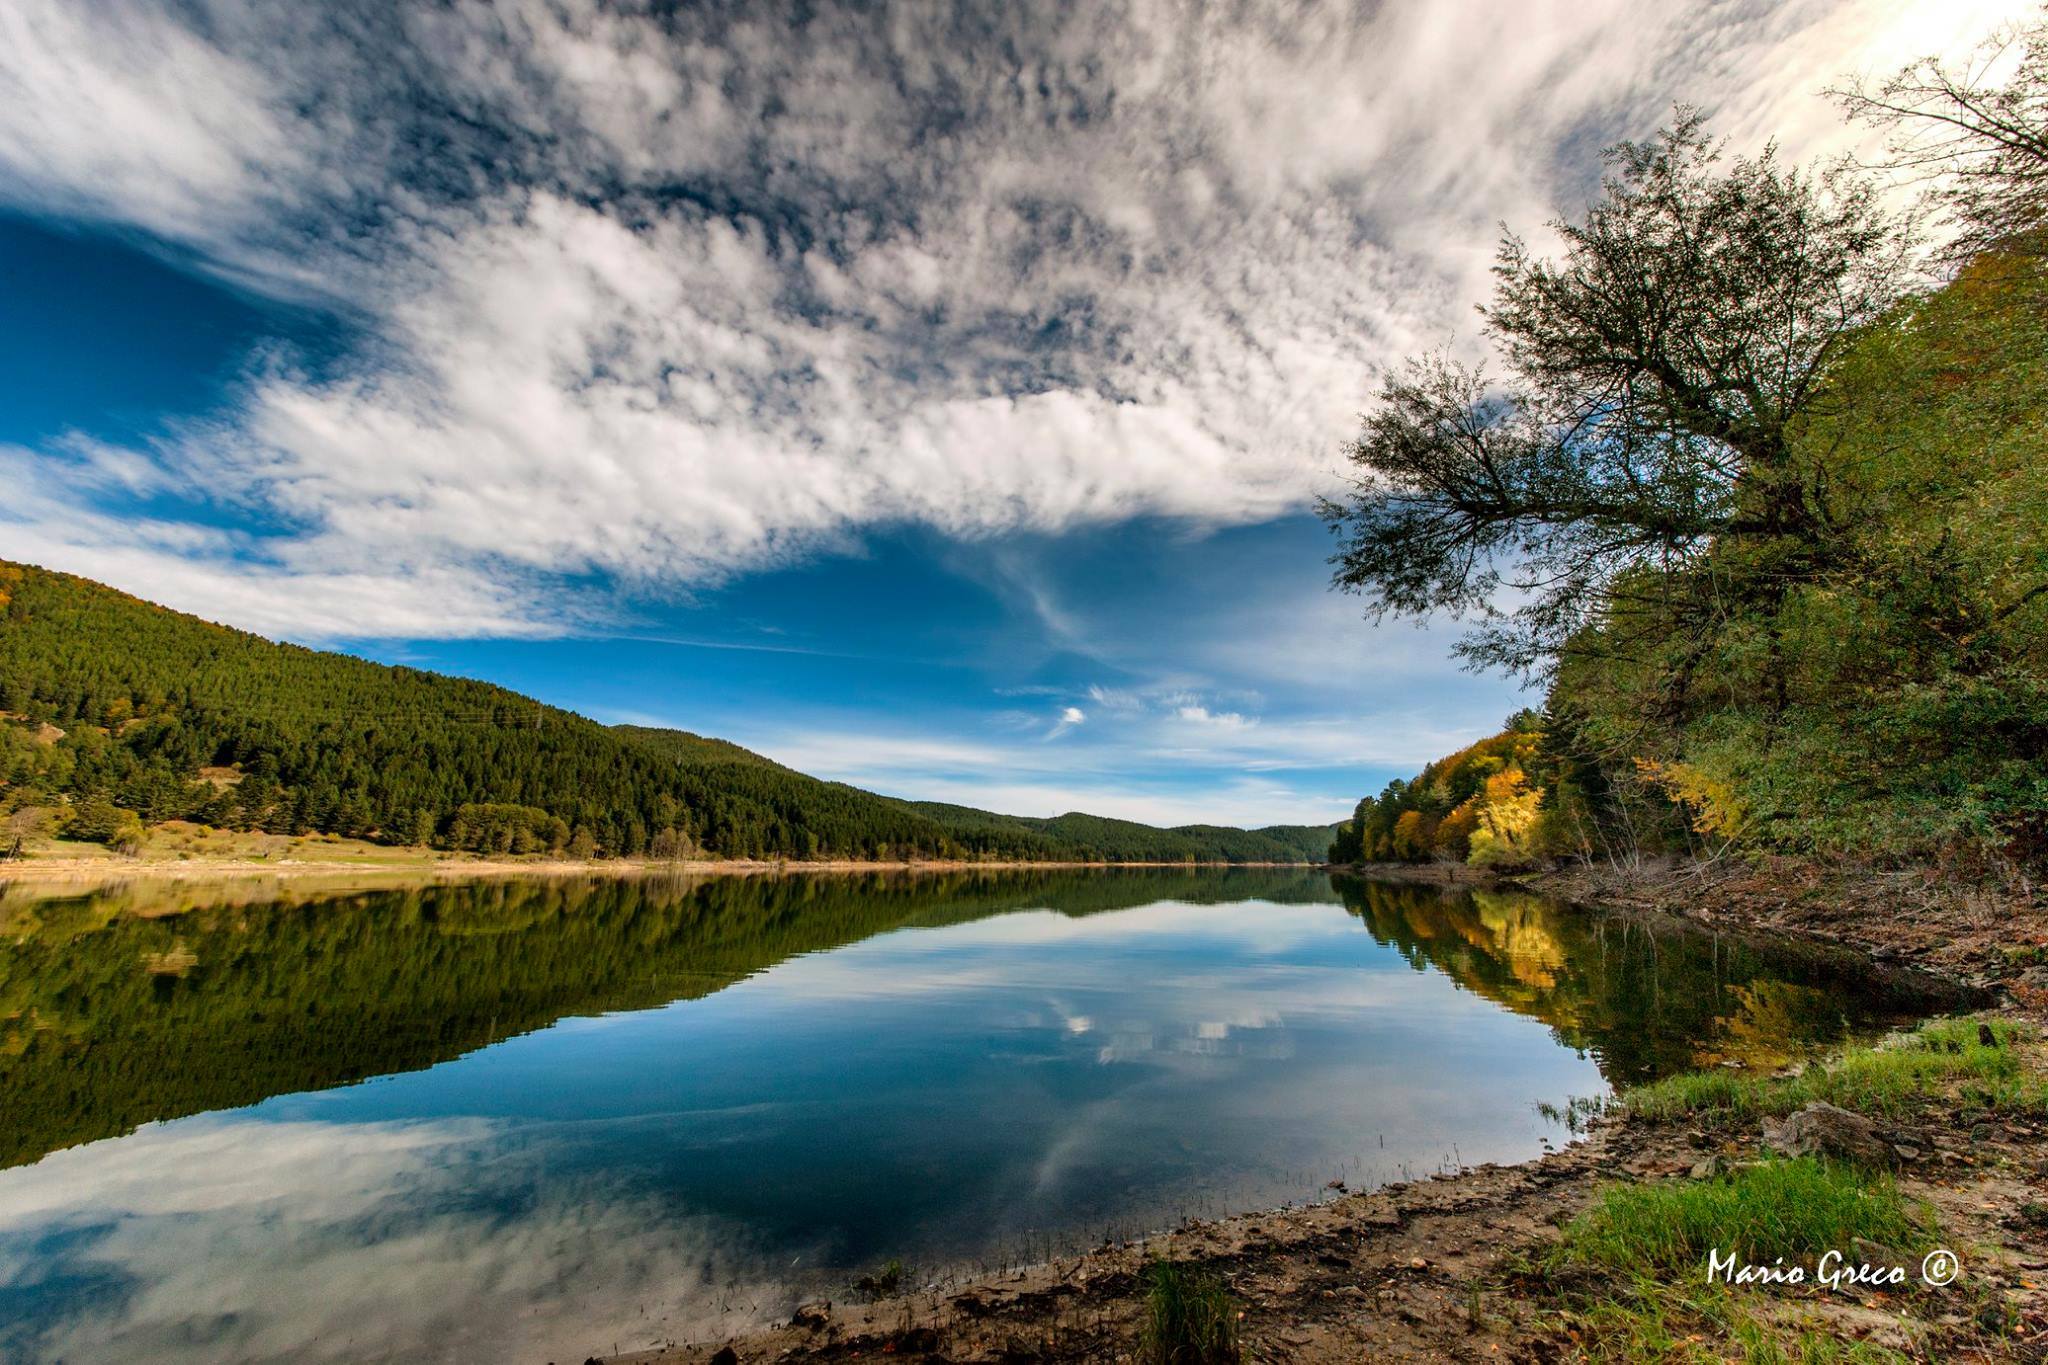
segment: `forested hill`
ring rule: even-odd
[[[476,851],[620,855],[827,858],[987,858],[1253,862],[1319,860],[1331,834],[1326,827],[1250,831],[1203,826],[1170,830],[1076,814],[1038,820],[894,799],[801,774],[733,744],[678,731],[608,726],[493,685],[283,644],[165,609],[81,578],[0,560],[0,807],[18,828],[38,822],[74,837],[121,843],[147,823],[176,819],[283,833],[320,832]]]

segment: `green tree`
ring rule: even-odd
[[[1728,158],[1692,112],[1682,110],[1675,124],[1650,141],[1612,147],[1602,196],[1579,223],[1554,223],[1566,249],[1557,263],[1538,258],[1512,234],[1502,240],[1486,331],[1508,367],[1504,386],[1445,355],[1424,357],[1389,378],[1349,455],[1356,471],[1351,495],[1324,508],[1340,540],[1334,584],[1365,596],[1372,614],[1462,613],[1483,623],[1459,648],[1471,663],[1546,672],[1584,626],[1633,595],[1653,596],[1662,622],[1696,623],[1714,610],[1629,571],[1668,569],[1694,561],[1716,538],[1741,537],[1769,545],[1774,562],[1759,584],[1811,563],[1829,532],[1823,498],[1793,439],[1849,336],[1897,300],[1908,276],[1910,236],[1879,208],[1872,184],[1839,168],[1811,176],[1781,165],[1771,149],[1756,158]],[[1520,605],[1495,607],[1510,586]]]
[[[140,844],[144,828],[136,812],[118,807],[104,795],[87,796],[72,807],[64,823],[65,836],[75,840],[98,843],[126,852],[133,852]]]

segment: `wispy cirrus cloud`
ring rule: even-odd
[[[316,375],[275,356],[254,360],[232,403],[125,454],[132,477],[171,479],[243,534],[176,545],[123,530],[126,489],[76,484],[54,450],[19,467],[37,495],[0,513],[0,549],[36,554],[211,614],[294,634],[493,634],[559,630],[603,605],[540,587],[598,577],[633,593],[711,582],[909,523],[968,538],[1158,517],[1202,527],[1262,521],[1299,508],[1324,486],[1377,363],[1463,327],[1500,219],[1528,227],[1585,192],[1600,142],[1649,130],[1674,98],[1703,102],[1740,138],[1782,133],[1796,153],[1841,142],[1816,88],[1836,73],[1966,38],[2012,5],[1911,6],[1896,0],[1634,6],[1621,3],[1203,6],[1155,0],[1085,7],[783,6],[674,10],[582,0],[410,8],[19,0],[0,16],[0,194],[18,210],[133,229],[243,286],[330,303],[359,324],[359,345]]]

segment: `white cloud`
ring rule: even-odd
[[[1177,719],[1192,724],[1236,729],[1257,724],[1257,718],[1249,719],[1236,712],[1212,712],[1205,706],[1194,704],[1182,704],[1174,712]]]
[[[1744,140],[1779,130],[1801,155],[1842,142],[1817,88],[1839,71],[1966,39],[2012,4],[1917,8],[1892,0],[1666,6],[1584,3],[1208,8],[1166,2],[974,12],[821,7],[810,21],[615,12],[584,0],[413,11],[397,29],[316,8],[211,0],[189,12],[132,0],[89,6],[22,0],[0,15],[0,194],[19,208],[133,225],[263,287],[346,300],[372,338],[338,376],[259,368],[230,410],[126,457],[131,480],[164,477],[245,512],[253,533],[233,542],[134,542],[73,529],[112,494],[71,484],[54,452],[26,467],[44,512],[9,509],[0,538],[140,590],[170,579],[199,611],[294,634],[487,634],[557,627],[535,579],[593,571],[639,585],[705,582],[905,521],[964,537],[1156,516],[1209,525],[1267,520],[1325,488],[1375,363],[1468,325],[1498,219],[1530,227],[1584,190],[1599,140],[1648,130],[1674,97],[1707,103]]]
[[[718,1335],[786,1312],[801,1274],[752,1252],[745,1229],[577,1174],[558,1133],[510,1133],[504,1125],[476,1119],[336,1124],[209,1115],[143,1127],[128,1136],[53,1153],[32,1166],[0,1172],[0,1283],[16,1289],[65,1272],[119,1281],[126,1288],[49,1317],[32,1353],[50,1358],[210,1362],[231,1358],[353,1361],[443,1354],[486,1359],[583,1358],[599,1329],[644,1348],[670,1335]]]
[[[57,0],[18,0],[0,10],[0,71],[0,162],[10,171],[6,197],[27,207],[114,218],[178,239],[218,242],[229,224],[245,227],[273,190],[294,183],[310,171],[303,149],[317,139],[301,139],[286,111],[289,96],[258,64],[219,48],[171,11],[140,5],[76,5]]]
[[[1112,713],[1128,714],[1142,711],[1146,704],[1144,696],[1132,689],[1107,687],[1098,684],[1089,686],[1087,696],[1099,707]]]
[[[1057,738],[1085,722],[1086,714],[1079,707],[1067,706],[1062,709],[1058,718],[1047,733],[1046,738]]]

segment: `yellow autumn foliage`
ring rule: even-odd
[[[1680,761],[1660,761],[1638,758],[1635,765],[1641,776],[1686,810],[1695,832],[1726,841],[1736,840],[1748,824],[1749,811],[1733,783],[1717,777],[1694,765]]]
[[[1537,823],[1542,795],[1519,768],[1511,768],[1487,778],[1484,788],[1478,826],[1471,835],[1468,863],[1476,867],[1527,861],[1532,853],[1528,841]]]

